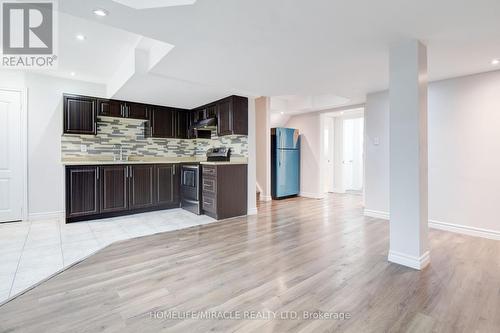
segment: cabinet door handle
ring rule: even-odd
[[[176,165],[173,165],[173,175],[177,174],[176,173]]]
[[[98,167],[96,169],[96,180],[99,180],[99,173],[100,171]]]
[[[120,104],[120,116],[123,117],[123,106],[124,105]]]
[[[128,165],[125,169],[125,173],[127,179],[128,177]]]
[[[130,167],[130,178],[133,178],[133,169],[134,168]]]

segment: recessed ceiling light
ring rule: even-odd
[[[283,113],[285,112],[280,112],[281,115],[285,114]]]
[[[87,37],[82,34],[77,34],[76,37],[77,40],[84,41],[86,38]]]
[[[103,17],[108,15],[108,12],[106,10],[102,9],[96,9],[92,11],[94,12],[93,13],[97,16]]]
[[[77,74],[74,72],[70,72],[71,77],[72,76],[75,76]]]
[[[493,59],[491,62],[492,65],[495,66],[499,65],[500,63],[500,59]]]

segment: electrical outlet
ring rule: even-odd
[[[80,150],[82,153],[87,152],[87,145],[80,145]]]

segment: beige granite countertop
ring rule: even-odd
[[[199,163],[203,165],[230,165],[243,164],[247,164],[247,161],[223,161],[211,162],[203,161]]]
[[[131,156],[128,160],[120,161],[116,161],[112,159],[98,158],[100,159],[92,158],[74,158],[62,160],[62,164],[67,166],[76,165],[110,165],[133,164],[166,164],[189,163],[198,163],[208,165],[216,165],[239,164],[247,164],[247,158],[241,157],[233,157],[230,161],[214,162],[207,162],[206,158],[200,157],[157,158],[137,157]]]

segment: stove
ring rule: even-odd
[[[206,154],[208,163],[209,162],[220,161],[230,161],[231,149],[226,147],[214,147],[216,148],[209,148]]]

